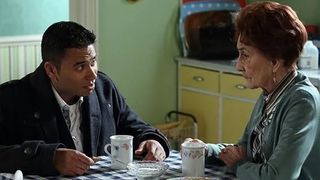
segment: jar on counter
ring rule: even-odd
[[[319,52],[318,49],[313,43],[311,40],[308,40],[305,44],[302,52],[300,56],[300,59],[298,64],[301,69],[318,69],[319,65],[318,67]]]

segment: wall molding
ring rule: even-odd
[[[4,36],[0,37],[0,46],[6,45],[5,46],[8,44],[13,44],[20,43],[18,44],[28,43],[41,42],[42,36],[43,35],[23,35],[19,36]]]
[[[98,54],[99,48],[99,20],[99,0],[69,0],[69,19],[72,21],[79,23],[88,29],[93,31],[97,38],[95,46],[95,47]]]

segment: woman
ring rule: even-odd
[[[320,172],[318,165],[320,158],[320,132],[318,122],[320,118],[320,98],[319,93],[306,76],[297,71],[297,60],[307,39],[306,30],[294,11],[290,7],[274,2],[256,2],[245,7],[239,14],[236,21],[236,34],[239,56],[236,66],[246,80],[246,86],[251,89],[260,88],[264,91],[258,99],[244,133],[237,145],[215,144],[206,144],[208,152],[208,158],[216,157],[223,161],[226,165],[233,168],[239,179],[273,179],[289,180],[294,179],[320,179]]]

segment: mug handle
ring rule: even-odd
[[[112,157],[111,153],[108,151],[108,148],[112,146],[112,144],[106,144],[104,148],[105,153],[109,156]]]
[[[106,144],[104,148],[104,150],[109,157],[113,160],[118,162],[126,166],[127,166],[127,163],[124,162],[116,158],[114,158],[108,150],[108,148],[112,146],[112,144]]]

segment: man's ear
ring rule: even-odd
[[[46,74],[48,75],[52,82],[57,82],[58,80],[58,71],[55,65],[48,61],[46,62],[45,62],[44,66]]]

